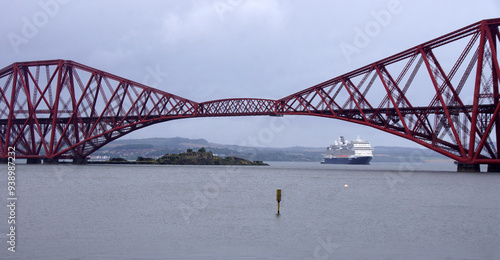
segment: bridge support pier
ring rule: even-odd
[[[73,161],[72,163],[78,165],[84,165],[88,163],[88,159],[86,158],[75,157],[74,156]]]
[[[26,163],[29,164],[41,164],[42,161],[41,158],[27,158],[27,159]]]
[[[50,165],[55,165],[59,164],[59,162],[58,158],[44,158],[43,161],[44,166],[45,164]]]
[[[458,163],[457,168],[457,172],[480,172],[480,164],[472,164],[462,163]]]
[[[500,172],[500,164],[488,164],[487,172]]]

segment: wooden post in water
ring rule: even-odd
[[[277,189],[276,199],[278,203],[278,209],[277,213],[279,216],[280,212],[279,207],[280,207],[281,195],[281,189]]]

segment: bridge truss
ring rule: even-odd
[[[284,114],[294,114],[313,115],[339,119],[373,127],[389,133],[403,137],[443,154],[461,163],[472,164],[498,164],[500,149],[496,142],[500,140],[499,101],[499,68],[497,46],[500,39],[499,31],[500,19],[492,19],[479,22],[376,62],[291,95],[279,100],[279,109]]]
[[[82,159],[106,144],[132,131],[155,123],[182,118],[191,117],[195,114],[197,103],[160,90],[151,88],[87,66],[70,61],[58,60],[27,62],[16,63],[1,70],[2,88],[0,92],[0,145],[1,153],[5,158],[8,147],[15,146],[18,158],[45,158],[49,159],[66,158]]]
[[[497,46],[500,39],[500,18],[481,21],[350,72],[277,100],[244,98],[216,100],[199,103],[110,74],[72,61],[61,60],[18,62],[0,70],[0,158],[6,158],[9,147],[16,147],[17,157],[37,160],[67,158],[82,160],[104,145],[132,131],[157,123],[180,118],[226,116],[282,115],[309,115],[339,119],[372,127],[411,140],[464,164],[475,165],[483,164],[500,165],[500,146],[496,143],[500,140],[499,69]]]

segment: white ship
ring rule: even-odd
[[[356,140],[350,141],[346,141],[342,135],[337,142],[336,141],[326,149],[326,153],[324,155],[324,160],[320,163],[325,164],[369,164],[373,156],[373,149],[368,141],[362,140],[358,137]]]

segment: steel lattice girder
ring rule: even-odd
[[[496,46],[500,38],[498,30],[500,19],[493,19],[479,22],[351,72],[332,79],[278,100],[279,108],[277,113],[312,115],[335,118],[370,126],[406,138],[443,154],[460,162],[469,163],[499,163],[499,148],[494,141],[500,139],[499,110],[498,77],[500,73]],[[443,59],[438,59],[435,52],[458,42],[465,43],[448,73],[443,68]],[[421,102],[419,92],[435,93],[427,104],[414,104]],[[472,98],[468,104],[463,99],[472,93],[461,91],[466,87],[474,91]],[[385,93],[383,98],[371,99],[374,93]],[[418,88],[415,95],[409,95],[410,90]],[[494,140],[489,135],[495,127]],[[455,80],[458,71],[461,78]]]
[[[276,100],[262,99],[240,98],[238,99],[229,99],[217,100],[200,103],[199,102],[198,107],[197,116],[234,116],[257,115],[269,115],[276,111]]]
[[[8,146],[15,146],[20,158],[41,157],[52,158],[77,157],[84,158],[107,143],[132,131],[158,122],[193,116],[196,110],[197,103],[135,82],[70,61],[54,60],[48,61],[16,63],[0,71],[0,77],[5,79],[0,92],[2,105],[6,105],[4,110],[0,106],[0,124],[5,127],[0,140],[0,146],[4,155]]]
[[[20,158],[84,158],[107,143],[135,130],[155,123],[182,118],[224,116],[280,115],[311,115],[339,119],[369,126],[413,141],[463,163],[500,163],[498,142],[500,135],[498,76],[500,72],[496,45],[500,38],[500,18],[481,21],[340,76],[277,100],[244,98],[216,100],[199,103],[116,76],[72,61],[58,60],[14,63],[0,71],[0,157],[6,158],[8,146],[15,146]],[[441,52],[450,46],[454,46],[445,56]]]

